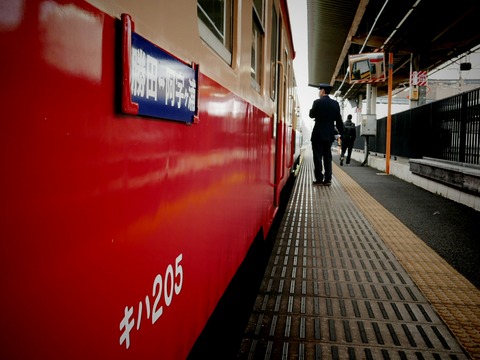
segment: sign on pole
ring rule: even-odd
[[[427,71],[413,71],[410,75],[410,86],[427,86],[428,82],[428,76]]]
[[[382,82],[386,80],[385,67],[385,57],[383,52],[379,52],[377,53],[369,53],[354,55],[349,55],[350,83],[371,83]]]

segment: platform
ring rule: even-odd
[[[332,187],[313,186],[313,164],[311,153],[307,151],[305,155],[275,241],[271,255],[236,358],[243,359],[480,359],[480,291],[467,280],[356,182],[340,166],[334,165]]]

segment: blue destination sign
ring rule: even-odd
[[[158,47],[136,33],[131,32],[131,55],[130,82],[131,102],[138,104],[138,114],[152,117],[192,123],[197,110],[197,76],[198,68],[191,67]]]

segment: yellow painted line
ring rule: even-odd
[[[334,164],[334,172],[335,176],[375,230],[391,250],[430,303],[461,344],[473,359],[480,359],[480,291],[410,230],[370,195],[336,164]]]

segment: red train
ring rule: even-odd
[[[185,359],[258,233],[267,234],[279,204],[279,196],[298,159],[301,138],[293,64],[294,54],[286,0],[153,1],[110,0],[3,0],[0,6],[1,84],[1,240],[0,259],[2,286],[0,359]]]

